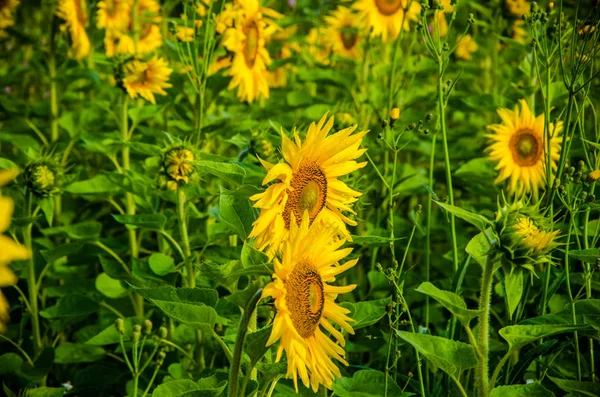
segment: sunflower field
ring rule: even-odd
[[[0,0],[0,396],[265,397],[317,396],[324,397],[600,397],[600,1],[433,0]]]

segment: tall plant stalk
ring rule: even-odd
[[[488,255],[485,260],[481,283],[481,288],[479,302],[479,310],[481,310],[478,323],[479,329],[478,342],[478,346],[481,356],[479,360],[476,374],[478,379],[478,397],[489,397],[489,376],[488,372],[489,360],[489,326],[490,318],[491,288],[493,279],[494,263]]]
[[[43,347],[41,335],[39,316],[38,295],[38,291],[35,264],[32,246],[32,222],[28,222],[28,224],[22,228],[23,240],[26,247],[32,254],[29,258],[27,264],[27,276],[29,309],[31,317],[33,337],[34,359],[41,353]],[[29,191],[27,191],[25,201],[25,216],[30,221],[32,221],[32,210],[33,194]]]

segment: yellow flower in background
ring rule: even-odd
[[[523,26],[525,25],[525,21],[521,20],[515,20],[512,27],[512,38],[516,41],[522,44],[526,44],[527,32],[527,31]]]
[[[500,183],[510,178],[508,189],[511,194],[516,192],[520,195],[525,192],[532,192],[537,197],[539,187],[543,186],[546,179],[546,164],[544,126],[544,115],[536,116],[531,112],[525,100],[520,100],[521,111],[516,106],[513,111],[500,107],[497,112],[502,120],[502,124],[495,124],[487,127],[494,132],[486,135],[492,141],[487,150],[490,152],[490,159],[498,163],[496,169],[501,171],[494,183]],[[556,170],[556,162],[559,158],[561,142],[560,133],[563,127],[562,120],[555,125],[550,122],[550,156],[552,169]]]
[[[364,31],[358,23],[357,15],[353,13],[350,8],[342,6],[338,6],[338,8],[329,15],[324,18],[328,26],[326,29],[326,37],[329,41],[332,49],[335,54],[347,58],[358,59],[362,56],[359,48],[361,41],[361,37],[358,32]]]
[[[17,278],[8,266],[9,263],[14,260],[23,260],[29,258],[31,254],[26,248],[16,242],[11,238],[3,234],[9,227],[14,209],[14,203],[10,198],[6,198],[0,195],[0,288],[16,284]],[[0,332],[4,332],[6,329],[5,325],[9,319],[9,304],[3,294],[0,291]],[[15,178],[19,173],[18,169],[11,169],[9,170],[0,170],[0,187],[6,184]]]
[[[179,41],[190,42],[194,40],[194,28],[182,26],[177,26],[176,37]]]
[[[471,35],[468,34],[463,37],[459,39],[460,41],[455,51],[456,56],[460,59],[467,60],[472,60],[472,54],[477,51],[478,47],[477,43],[472,39]]]
[[[448,31],[448,23],[445,16],[446,13],[452,13],[454,10],[454,6],[452,5],[450,0],[442,0],[442,4],[444,8],[443,10],[435,10],[435,17],[438,21],[439,33],[441,37],[445,36]]]
[[[328,65],[331,63],[330,58],[331,46],[330,42],[326,38],[326,29],[322,27],[316,27],[311,29],[306,37],[307,46],[305,50],[309,57],[311,59],[323,65]]]
[[[10,27],[15,24],[14,17],[14,13],[19,4],[19,0],[2,0],[0,3],[0,37],[6,35],[5,29]]]
[[[516,223],[514,226],[514,232],[521,242],[521,245],[532,250],[533,253],[538,253],[546,250],[552,247],[555,238],[558,234],[559,230],[547,232],[538,228],[534,223],[532,219],[526,216],[522,216]]]
[[[347,316],[350,311],[337,305],[334,301],[338,295],[352,291],[357,285],[331,286],[336,276],[356,265],[358,259],[350,260],[341,265],[337,263],[345,258],[353,249],[339,249],[344,241],[334,242],[336,231],[334,225],[319,226],[316,222],[310,225],[308,213],[306,211],[301,222],[293,221],[290,228],[290,238],[282,246],[281,257],[274,260],[274,280],[263,289],[263,298],[270,297],[274,298],[277,311],[273,321],[273,326],[267,347],[280,340],[275,361],[280,360],[285,350],[287,361],[287,376],[292,378],[298,392],[298,376],[306,387],[311,387],[316,393],[321,383],[331,390],[334,378],[342,376],[333,358],[346,366],[344,336],[330,321],[336,324],[348,333],[355,333],[349,323],[354,320]],[[334,342],[323,330],[336,339],[338,343]]]
[[[272,10],[260,7],[258,0],[239,0],[236,4],[235,24],[224,32],[223,45],[227,50],[234,53],[231,66],[224,74],[232,77],[228,89],[237,89],[237,95],[240,100],[251,103],[260,97],[268,98],[270,93],[267,78],[267,65],[271,64],[271,59],[265,46],[266,40],[278,27],[272,23],[272,18],[281,17],[278,13]]]
[[[328,135],[333,125],[334,117],[327,118],[326,113],[318,123],[311,123],[303,143],[295,130],[293,142],[282,133],[282,151],[284,162],[273,164],[260,160],[268,171],[262,185],[270,184],[264,192],[249,198],[255,202],[254,207],[261,209],[260,215],[254,223],[249,237],[256,237],[255,246],[260,250],[270,249],[266,252],[272,255],[288,237],[293,218],[299,223],[305,211],[308,211],[311,224],[320,214],[320,223],[335,225],[342,237],[351,238],[345,226],[357,223],[343,215],[342,211],[354,213],[351,206],[361,194],[350,188],[337,178],[364,167],[366,162],[359,163],[354,161],[367,150],[359,149],[362,139],[368,131],[363,131],[353,134],[357,126],[350,127]]]
[[[192,151],[183,146],[179,147],[173,148],[166,152],[164,156],[163,165],[165,173],[171,180],[178,182],[182,182],[189,183],[189,176],[194,172],[194,167],[191,162],[195,160],[195,157]]]
[[[524,15],[529,15],[530,11],[530,4],[525,0],[505,0],[505,3],[510,13],[516,17],[520,17]]]
[[[271,36],[271,40],[267,43],[278,43],[281,47],[273,56],[274,61],[280,61],[290,59],[293,55],[301,52],[300,44],[292,39],[297,35],[297,25],[292,25],[280,30]],[[268,70],[267,75],[267,81],[270,88],[278,88],[287,86],[288,74],[297,70],[293,62],[288,62],[272,70]]]
[[[118,30],[123,30],[127,29],[131,22],[131,15],[132,3],[128,0],[102,0],[97,4],[98,9],[96,15],[97,27],[101,29]]]
[[[168,66],[168,64],[164,59],[154,56],[152,59],[146,62],[135,60],[128,63],[124,66],[124,72],[125,76],[123,80],[123,85],[131,98],[136,98],[140,96],[152,103],[156,104],[154,94],[167,95],[164,89],[173,86],[167,82],[172,71]]]
[[[69,56],[75,59],[80,60],[88,55],[91,47],[89,39],[85,29],[88,21],[87,6],[85,0],[59,0],[57,7],[57,16],[66,21],[61,26],[61,30],[68,31],[71,39],[72,46],[69,51]]]
[[[358,10],[361,18],[365,20],[366,24],[371,31],[371,36],[376,37],[381,36],[383,42],[388,42],[397,38],[401,29],[409,30],[409,21],[416,20],[420,10],[420,3],[414,0],[404,16],[406,10],[409,0],[359,0],[354,4],[354,8]]]

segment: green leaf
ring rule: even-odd
[[[155,397],[215,397],[220,396],[225,389],[227,382],[223,381],[216,383],[216,376],[211,376],[213,377],[198,380],[198,383],[188,379],[183,379],[166,382],[160,385],[153,391],[152,396]]]
[[[102,228],[102,224],[94,221],[87,221],[81,223],[58,227],[43,229],[40,231],[46,236],[65,235],[70,238],[76,240],[86,240],[99,238]]]
[[[241,261],[242,265],[246,268],[254,266],[261,266],[266,263],[269,263],[270,261],[267,255],[251,246],[247,243],[244,243],[241,254]]]
[[[585,262],[594,263],[600,258],[600,248],[588,248],[590,249],[578,250],[569,250],[569,256],[581,261]]]
[[[134,124],[138,124],[145,120],[153,118],[156,114],[161,112],[161,107],[157,105],[145,104],[144,106],[138,107],[133,107],[128,110],[128,114]]]
[[[215,289],[207,288],[177,288],[170,286],[161,286],[163,287],[151,288],[135,288],[135,292],[150,300],[164,300],[177,302],[202,304],[214,307],[218,300],[218,293]]]
[[[123,287],[123,286],[119,280],[111,278],[108,274],[104,273],[100,273],[97,277],[95,283],[96,289],[105,296],[109,298],[116,299],[123,297],[127,294],[127,289]]]
[[[352,328],[355,330],[375,324],[387,313],[387,305],[392,303],[391,297],[381,299],[354,303],[345,302],[340,305],[350,311],[349,316],[355,320],[351,324]]]
[[[333,386],[333,390],[336,396],[343,397],[384,397],[382,396],[407,397],[413,395],[413,393],[404,392],[388,374],[387,394],[385,388],[385,373],[373,370],[359,370],[353,374],[352,378],[342,377],[336,378]]]
[[[458,378],[463,370],[477,367],[477,359],[473,348],[471,345],[445,338],[430,335],[426,335],[403,331],[396,331],[397,335],[402,339],[409,343],[437,367],[452,376]]]
[[[536,341],[539,339],[566,332],[571,332],[588,328],[588,325],[571,325],[557,324],[553,325],[549,324],[543,325],[515,325],[504,327],[497,332],[509,343],[510,348],[519,348]]]
[[[415,291],[423,293],[431,297],[441,304],[459,319],[462,323],[467,324],[474,318],[478,317],[481,313],[481,310],[472,310],[468,309],[466,304],[462,297],[452,292],[439,289],[431,283],[425,282],[420,285]]]
[[[233,192],[221,187],[219,205],[220,209],[219,214],[219,220],[229,226],[231,231],[239,235],[241,239],[246,240],[252,228],[252,224],[255,218],[254,214],[254,210],[250,202],[247,197],[241,196]]]
[[[600,396],[600,383],[578,381],[561,379],[549,376],[548,376],[557,386],[566,392],[570,393],[574,396],[586,396],[595,397]]]
[[[43,387],[32,389],[27,390],[26,395],[28,397],[63,397],[67,391],[63,388],[57,388]]]
[[[481,215],[473,213],[459,207],[437,201],[434,202],[455,216],[466,221],[470,223],[476,227],[483,232],[488,226],[492,224],[489,220]]]
[[[112,214],[113,218],[120,223],[131,226],[138,227],[155,230],[162,230],[166,224],[167,218],[162,214],[146,214],[124,215]]]
[[[97,303],[86,297],[81,295],[67,295],[67,296],[60,298],[55,305],[47,308],[47,309],[40,311],[40,316],[49,319],[63,318],[83,316],[89,315],[98,311],[99,307]]]
[[[115,194],[121,191],[121,188],[105,174],[99,174],[88,180],[74,182],[66,187],[64,190],[68,193],[81,195],[88,194]]]
[[[246,169],[239,164],[235,163],[228,163],[202,160],[193,162],[196,168],[199,173],[205,173],[213,175],[236,184],[242,185],[246,183],[247,173]]]
[[[149,265],[153,272],[161,276],[168,274],[175,271],[175,265],[174,260],[170,257],[164,254],[160,253],[153,253],[149,258]]]
[[[516,268],[511,270],[505,271],[505,281],[506,295],[509,311],[509,317],[511,320],[513,314],[521,300],[524,288],[523,287],[523,270],[520,268]]]
[[[488,253],[491,247],[488,239],[493,242],[495,238],[491,228],[489,228],[485,230],[485,233],[481,232],[472,238],[466,246],[465,251],[483,267],[485,264],[485,260]]]
[[[362,236],[352,235],[352,243],[360,245],[389,245],[392,240],[388,237],[373,235],[368,235]],[[402,237],[393,239],[393,241],[397,241],[403,239],[405,239]]]
[[[245,351],[248,355],[253,363],[257,363],[264,355],[270,348],[265,345],[271,335],[272,327],[267,327],[251,333],[247,334],[244,342],[245,344]]]
[[[105,350],[101,347],[88,344],[82,344],[66,342],[58,346],[55,350],[55,363],[62,364],[87,363],[101,360],[106,354]]]
[[[85,244],[82,242],[73,242],[75,243],[62,244],[55,248],[47,250],[40,250],[41,254],[47,262],[51,262],[66,256],[72,255],[78,253]]]
[[[489,159],[485,158],[476,158],[471,160],[464,164],[455,171],[453,174],[463,179],[468,180],[476,179],[489,181],[491,179],[495,179],[496,175],[496,172],[493,168],[493,163]]]
[[[51,196],[47,196],[49,197],[42,198],[38,203],[44,215],[49,226],[51,227],[53,222],[54,208],[54,198]]]
[[[545,388],[541,385],[537,383],[531,383],[523,385],[516,385],[502,386],[496,387],[490,392],[490,397],[554,397],[555,395],[550,391]]]
[[[104,345],[115,344],[120,343],[120,337],[118,332],[114,324],[111,324],[102,331],[91,338],[85,344],[102,346]],[[133,327],[135,325],[141,325],[145,319],[142,317],[128,317],[124,319],[125,333],[123,336],[124,340],[130,340],[131,338]]]

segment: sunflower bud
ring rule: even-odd
[[[529,206],[519,201],[511,205],[506,205],[498,210],[495,226],[500,242],[498,249],[501,256],[501,262],[507,271],[512,271],[516,266],[534,272],[537,265],[551,262],[550,251],[557,246],[555,240],[560,230],[552,230],[552,221],[541,214],[537,206]]]
[[[47,160],[42,160],[36,161],[30,163],[26,166],[24,175],[29,189],[38,197],[47,197],[58,191],[58,167],[54,162]]]
[[[178,146],[170,149],[166,151],[163,157],[163,165],[164,171],[167,177],[176,182],[183,182],[187,184],[189,182],[189,178],[194,171],[194,167],[191,162],[195,160],[195,157],[192,151],[184,146]]]
[[[600,169],[596,169],[598,170],[591,171],[587,176],[587,181],[590,182],[594,182],[600,179]]]
[[[390,111],[389,118],[394,121],[400,118],[400,112],[399,108],[395,107]]]

